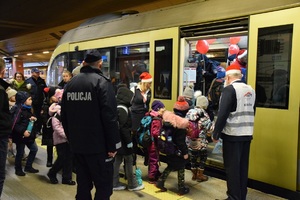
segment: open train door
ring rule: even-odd
[[[299,123],[299,106],[300,88],[299,84],[300,76],[300,20],[300,7],[293,8],[250,16],[248,68],[248,83],[255,87],[257,95],[257,107],[254,128],[254,138],[251,146],[250,161],[249,178],[255,180],[288,189],[294,191],[299,190]]]

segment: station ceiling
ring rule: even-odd
[[[12,0],[6,1],[0,1],[0,57],[12,57],[18,55],[17,59],[22,60],[25,62],[48,62],[51,56],[51,53],[55,48],[60,39],[65,32],[78,26],[85,21],[90,18],[106,14],[118,12],[125,13],[133,11],[137,11],[139,13],[193,1],[195,0],[83,0],[63,0],[65,1],[57,0],[36,0],[16,1]],[[51,52],[47,54],[43,54],[44,50]],[[27,53],[32,53],[32,55],[28,57]]]

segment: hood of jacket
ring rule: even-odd
[[[61,106],[57,103],[52,103],[50,107],[49,108],[49,114],[50,116],[54,116],[55,113],[58,113],[60,115],[61,110]]]
[[[172,112],[168,111],[165,111],[163,114],[163,121],[165,122],[169,122],[173,127],[181,129],[186,129],[188,127],[189,123],[188,119],[180,117],[181,116],[178,116]]]
[[[117,92],[116,98],[118,106],[120,104],[126,105],[124,106],[130,107],[131,105],[131,100],[133,96],[133,92],[129,89],[126,87],[120,87]]]

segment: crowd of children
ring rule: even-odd
[[[183,96],[179,96],[173,107],[173,111],[167,111],[163,102],[156,100],[152,102],[150,110],[143,115],[148,115],[152,118],[150,135],[152,139],[152,143],[146,148],[147,156],[144,164],[148,166],[148,179],[149,183],[154,184],[162,191],[166,191],[165,182],[169,174],[173,171],[177,171],[178,175],[178,194],[181,195],[188,193],[189,189],[185,184],[185,168],[187,163],[191,162],[192,180],[199,181],[208,181],[208,177],[204,175],[205,162],[207,158],[207,138],[212,131],[214,126],[210,116],[207,112],[209,103],[207,98],[198,91],[194,93],[194,88],[190,85],[185,88]],[[63,91],[63,87],[71,78],[71,73],[64,71],[64,79],[60,84],[62,88],[49,87],[44,89],[46,96],[42,113],[43,119],[43,132],[42,145],[47,145],[47,167],[51,167],[47,175],[51,184],[56,184],[59,182],[56,176],[59,171],[62,170],[62,184],[74,185],[77,183],[72,180],[72,157],[69,145],[60,120],[60,103]],[[116,95],[119,127],[122,145],[115,157],[114,165],[113,190],[123,190],[127,188],[130,192],[145,189],[141,179],[138,179],[138,170],[134,171],[135,159],[135,150],[134,146],[136,139],[132,131],[132,124],[135,120],[135,131],[137,128],[137,120],[132,119],[132,101],[137,95],[137,89],[131,90],[125,85],[121,85],[118,89]],[[9,153],[14,154],[12,142],[16,144],[15,168],[16,175],[21,176],[26,176],[25,172],[32,173],[39,173],[38,169],[33,168],[33,162],[37,153],[38,149],[37,145],[35,141],[37,130],[34,122],[36,119],[33,114],[31,106],[32,102],[31,97],[26,91],[18,91],[11,89],[7,91],[11,112],[13,116],[13,125],[9,149]],[[158,144],[160,135],[163,129],[172,132],[171,140],[176,150],[166,155],[166,159],[167,167],[161,172],[159,168],[160,149]],[[127,185],[120,182],[120,168],[123,161]],[[22,162],[25,146],[29,148],[29,154],[23,171]],[[150,87],[152,79],[151,76],[141,82]],[[57,158],[53,165],[53,148],[55,145],[57,152]],[[33,127],[28,126],[32,121]],[[145,95],[142,91],[141,99]]]

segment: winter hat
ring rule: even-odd
[[[140,75],[139,79],[140,77],[141,82],[152,82],[152,77],[148,72],[144,72]]]
[[[57,100],[58,100],[62,98],[63,92],[65,90],[61,89],[56,89],[55,92],[54,96],[55,96]]]
[[[154,102],[153,100],[152,107],[151,106],[152,110],[157,111],[161,110],[160,109],[165,107],[165,106],[161,101],[157,100],[155,100]]]
[[[183,92],[183,96],[191,99],[195,96],[194,95],[193,85],[189,85],[188,87],[187,85]]]
[[[226,75],[235,74],[241,74],[241,69],[239,65],[234,63],[232,64],[226,68]]]
[[[240,50],[236,56],[236,58],[240,60],[241,59],[247,56],[247,50],[243,49],[241,50]]]
[[[11,88],[9,88],[6,90],[7,96],[8,94],[8,99],[12,98],[11,97],[16,95],[17,93],[17,91]]]
[[[26,100],[30,97],[30,94],[24,91],[18,91],[16,94],[16,104],[24,104]]]
[[[195,95],[196,103],[196,107],[199,107],[205,109],[208,107],[208,103],[209,103],[207,98],[204,96],[203,96],[201,91],[196,91],[194,97]]]
[[[45,88],[44,89],[45,94],[46,93],[48,97],[52,97],[54,95],[57,88],[55,87],[47,87]]]
[[[173,108],[177,110],[184,111],[189,109],[189,105],[187,101],[186,102],[183,96],[178,96],[178,98],[177,103],[176,101]]]
[[[102,57],[97,49],[90,49],[92,50],[87,50],[86,55],[84,59],[85,62],[88,63],[93,63],[97,61],[102,59]]]

